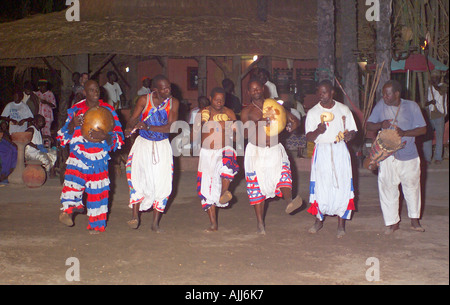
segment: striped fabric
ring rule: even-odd
[[[98,143],[88,142],[81,134],[81,127],[75,127],[73,135],[69,133],[68,125],[76,115],[84,114],[89,109],[84,99],[68,110],[68,117],[64,126],[58,132],[57,140],[64,146],[70,143],[70,155],[66,162],[65,180],[63,186],[61,197],[61,210],[69,214],[76,212],[82,212],[84,209],[83,200],[83,193],[86,193],[86,205],[89,222],[87,229],[92,230],[105,231],[108,210],[109,190],[108,160],[110,159],[108,152],[120,149],[123,144],[123,135],[121,126],[118,117],[113,108],[109,105],[100,101],[100,105],[108,109],[112,112],[115,122],[113,130],[110,134],[113,140],[110,146],[104,141]]]
[[[266,200],[266,196],[261,192],[256,174],[256,172],[252,172],[250,173],[246,173],[247,191],[248,197],[251,205],[259,204]],[[282,197],[282,193],[280,188],[288,188],[292,189],[292,178],[290,169],[289,164],[283,162],[282,169],[281,177],[276,187],[275,194],[278,197]]]
[[[228,202],[223,204],[219,203],[222,187],[222,179],[224,178],[232,181],[239,170],[239,166],[237,162],[236,151],[231,147],[227,146],[223,148],[215,150],[211,149],[201,149],[199,159],[199,165],[197,177],[197,192],[202,204],[202,208],[206,211],[213,205],[220,207],[228,207]]]
[[[172,100],[171,98],[165,101],[157,107],[154,106],[152,98],[152,93],[147,95],[147,103],[140,117],[140,121],[144,121],[146,125],[151,126],[161,126],[167,124],[170,111],[172,104]],[[139,135],[146,139],[156,141],[160,141],[169,137],[169,133],[163,133],[159,132],[149,131],[141,129],[139,131]]]
[[[320,143],[316,144],[312,158],[311,173],[309,191],[310,195],[309,198],[310,206],[307,211],[318,218],[321,222],[324,218],[324,215],[336,215],[344,219],[350,219],[352,215],[352,211],[355,210],[353,181],[350,155],[345,142],[334,143]]]

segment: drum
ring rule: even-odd
[[[89,132],[91,129],[96,130],[102,130],[108,133],[112,131],[114,127],[114,118],[110,110],[104,107],[100,106],[96,106],[87,110],[83,117],[83,124],[81,127],[81,133],[85,139],[91,142],[100,142],[100,140],[94,139],[89,136]]]
[[[41,186],[46,182],[47,176],[46,172],[42,165],[40,161],[30,160],[26,162],[26,166],[23,172],[22,177],[24,183],[27,187],[32,188],[37,188]]]
[[[372,145],[370,155],[369,154],[370,161],[366,168],[371,170],[375,170],[378,166],[380,162],[384,160],[393,154],[397,151],[405,146],[406,142],[402,143],[401,138],[398,134],[396,130],[392,129],[382,129],[378,134],[375,140]]]
[[[263,118],[269,118],[270,121],[270,125],[265,127],[265,131],[267,136],[273,136],[277,135],[283,131],[287,123],[287,119],[286,112],[285,108],[274,99],[269,99],[264,100],[263,107]]]

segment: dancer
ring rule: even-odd
[[[247,186],[247,192],[251,205],[254,206],[257,220],[257,229],[259,234],[265,234],[264,213],[266,198],[283,197],[288,203],[285,213],[290,213],[299,208],[302,204],[302,198],[298,195],[293,201],[292,196],[292,182],[290,164],[287,154],[282,144],[278,142],[278,135],[272,137],[258,133],[258,122],[270,123],[263,116],[264,92],[264,85],[257,79],[252,79],[248,84],[248,92],[251,98],[251,104],[243,108],[241,115],[241,119],[245,126],[247,122],[255,122],[255,128],[244,128],[244,137],[249,139],[245,152],[244,163]],[[286,131],[291,132],[299,126],[299,120],[289,112],[286,112],[287,118],[287,122]]]
[[[139,213],[153,208],[153,214],[152,231],[161,232],[159,225],[160,218],[165,209],[169,197],[172,191],[173,167],[173,154],[171,145],[168,139],[171,125],[178,119],[179,101],[171,95],[171,86],[169,81],[164,75],[156,75],[152,81],[152,92],[139,98],[130,120],[124,133],[128,138],[134,131],[139,130],[139,135],[136,139],[129,154],[126,169],[130,195],[129,207],[132,208],[132,219],[127,222],[129,228],[138,229],[140,222]]]
[[[202,207],[208,214],[210,222],[210,226],[206,231],[217,231],[218,227],[216,207],[227,207],[233,196],[228,189],[231,182],[239,169],[236,157],[236,152],[232,146],[232,136],[233,132],[231,123],[236,120],[236,116],[233,110],[224,106],[225,102],[225,89],[217,87],[211,91],[210,99],[211,105],[204,108],[201,112],[202,132],[202,147],[200,151],[197,181],[197,188],[198,194],[201,200]],[[196,128],[200,128],[197,124]]]
[[[349,141],[355,136],[357,129],[353,116],[349,108],[333,99],[334,90],[332,84],[329,80],[324,80],[318,84],[317,93],[320,102],[308,111],[305,124],[306,137],[308,141],[316,143],[312,159],[310,185],[310,207],[307,211],[317,217],[314,225],[309,229],[309,233],[315,233],[322,228],[325,215],[338,215],[338,221],[337,238],[345,236],[345,220],[350,219],[354,206],[354,197],[351,162],[350,155],[345,142]],[[330,122],[324,122],[326,115],[330,117]]]
[[[122,129],[117,114],[110,105],[99,100],[100,90],[98,83],[93,80],[88,80],[83,88],[86,99],[77,103],[68,110],[68,117],[64,125],[58,132],[57,139],[64,148],[65,144],[70,146],[70,154],[66,162],[65,177],[61,196],[62,212],[59,217],[60,222],[68,226],[74,226],[73,218],[75,213],[82,213],[86,207],[82,204],[83,193],[86,193],[86,205],[89,222],[87,228],[91,234],[105,231],[108,210],[109,188],[110,183],[108,169],[109,152],[119,149],[124,144]],[[81,127],[84,123],[83,116],[86,111],[96,106],[101,106],[111,111],[114,119],[113,131],[108,133],[102,130],[91,130],[90,135],[93,139],[102,140],[98,142],[89,142],[81,135]]]

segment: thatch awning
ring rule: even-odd
[[[241,4],[239,12],[219,10],[209,4],[217,5],[233,1],[162,1],[171,6],[182,2],[186,5],[173,15],[167,10],[154,11],[154,6],[160,6],[157,1],[134,1],[136,6],[146,3],[145,11],[127,6],[125,11],[111,9],[111,5],[119,3],[123,8],[125,1],[98,1],[91,0],[85,4],[93,9],[103,3],[107,3],[111,15],[81,12],[81,22],[68,22],[65,17],[65,11],[36,16],[12,22],[0,24],[0,61],[8,60],[81,54],[110,54],[141,56],[178,56],[182,57],[203,56],[233,56],[254,54],[293,59],[308,59],[317,57],[315,1],[300,1],[286,0],[270,1],[269,12],[273,10],[276,14],[270,14],[265,22],[256,19],[256,10],[249,10],[246,17],[246,6]],[[256,1],[241,1],[248,6],[255,5]],[[204,9],[195,6],[205,4]],[[148,3],[153,3],[153,7],[149,7]],[[215,11],[221,12],[216,14],[211,13]],[[130,14],[133,10],[137,14]]]

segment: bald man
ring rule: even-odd
[[[100,92],[98,82],[89,79],[84,86],[84,94],[87,98],[77,103],[68,110],[68,117],[63,127],[58,132],[57,140],[61,143],[61,147],[70,144],[70,155],[66,162],[65,178],[61,196],[62,212],[59,217],[60,222],[68,226],[74,226],[73,218],[75,213],[81,213],[86,209],[82,201],[84,192],[86,195],[86,205],[89,222],[87,228],[92,235],[105,230],[108,210],[109,188],[110,183],[108,169],[109,152],[119,149],[124,145],[122,128],[117,115],[112,106],[99,100]],[[81,127],[84,121],[82,116],[90,109],[99,106],[109,109],[114,117],[114,126],[112,132],[90,129],[89,134],[91,138],[99,140],[99,142],[89,142],[81,135]]]

